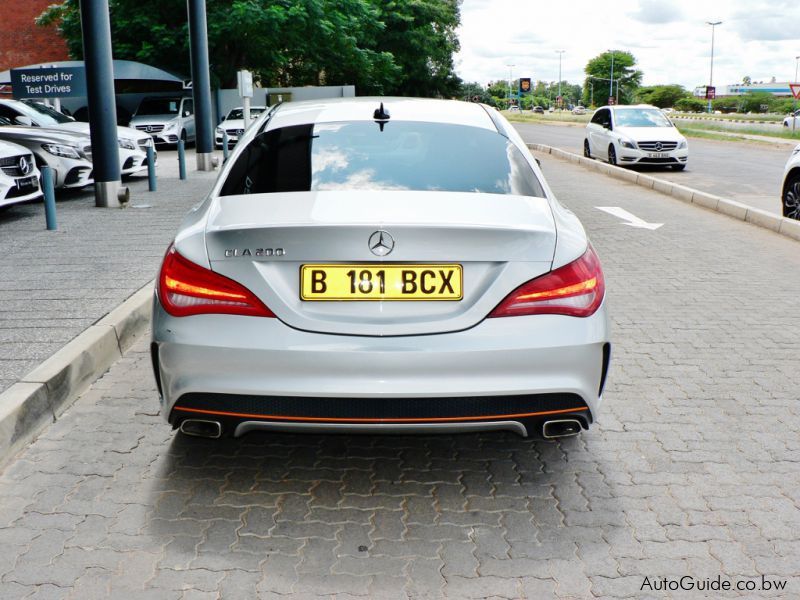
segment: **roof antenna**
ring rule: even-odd
[[[383,101],[381,102],[379,108],[374,111],[373,118],[376,120],[389,120],[390,116],[389,112],[384,109]]]
[[[383,131],[386,123],[390,119],[390,115],[388,111],[384,109],[383,101],[381,102],[379,108],[374,111],[373,117],[379,125],[381,133]]]

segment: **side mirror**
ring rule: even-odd
[[[225,121],[226,117],[227,116],[222,116],[221,121]]]
[[[15,123],[19,125],[28,126],[28,127],[33,126],[33,123],[30,117],[22,115],[15,117]]]
[[[191,116],[192,113],[188,110],[185,110],[183,114],[184,117],[188,117]]]

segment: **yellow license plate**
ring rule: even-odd
[[[309,264],[301,266],[300,296],[303,301],[458,301],[462,299],[462,266],[457,264]]]

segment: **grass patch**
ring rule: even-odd
[[[708,122],[692,122],[687,124],[682,123],[678,124],[678,129],[683,132],[688,130],[701,131],[715,131],[736,134],[759,135],[800,141],[800,128],[793,133],[790,128],[786,128],[782,127],[778,129],[774,128],[769,130],[757,127],[738,127],[734,130]]]
[[[751,120],[767,122],[777,122],[779,123],[783,121],[784,116],[772,114],[741,114],[737,113],[725,114],[692,113],[680,113],[676,112],[671,114],[672,117],[679,118],[683,117],[690,118],[705,117],[714,119],[735,121],[733,120]]]
[[[515,112],[502,111],[503,116],[510,121],[515,122],[551,123],[556,122],[571,123],[575,123],[584,125],[589,122],[591,115],[574,115],[569,112],[557,113],[551,113],[539,114],[528,112],[521,113]]]

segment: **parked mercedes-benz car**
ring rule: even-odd
[[[577,217],[558,202],[518,132],[493,107],[458,101],[367,97],[281,104],[264,113],[237,144],[210,193],[185,219],[161,264],[153,308],[151,351],[163,417],[181,432],[209,437],[239,436],[250,431],[431,432],[509,430],[524,436],[557,437],[576,434],[597,419],[610,355],[604,279],[600,261]]]
[[[689,153],[687,140],[658,107],[647,105],[615,105],[600,107],[594,114],[586,129],[583,152],[585,157],[603,159],[614,165],[623,166],[632,165],[669,166],[676,170],[682,170],[686,167]]]
[[[195,125],[193,101],[192,97],[168,97],[157,96],[153,97],[146,97],[141,101],[130,122],[130,127],[149,134],[156,144],[167,144],[176,145],[178,141],[191,142],[195,140]]]
[[[54,170],[54,187],[59,188],[81,188],[93,183],[92,172],[92,151],[90,137],[79,133],[57,129],[14,125],[5,117],[0,117],[0,140],[14,143],[24,147],[33,154],[38,167],[46,165]]]
[[[12,124],[68,130],[90,136],[90,127],[89,123],[76,120],[53,109],[41,103],[30,100],[24,100],[0,99],[0,116],[6,117]],[[117,130],[120,160],[121,175],[126,176],[138,173],[147,168],[146,152],[148,146],[153,146],[153,142],[151,137],[131,128],[118,126]]]
[[[782,212],[784,217],[800,220],[800,143],[794,149],[785,167],[782,191]]]
[[[40,173],[36,165],[35,159],[30,151],[24,147],[12,143],[0,141],[0,207],[38,198],[42,195],[40,184]]]
[[[800,129],[800,109],[797,109],[784,118],[783,122],[783,126],[788,128],[794,125],[795,129]]]
[[[227,115],[222,118],[223,122],[215,128],[215,147],[219,149],[223,146],[224,131],[228,133],[228,145],[231,149],[243,134],[246,128],[244,121],[244,111],[242,107],[238,107],[229,111]],[[267,109],[265,106],[250,106],[251,122]]]

